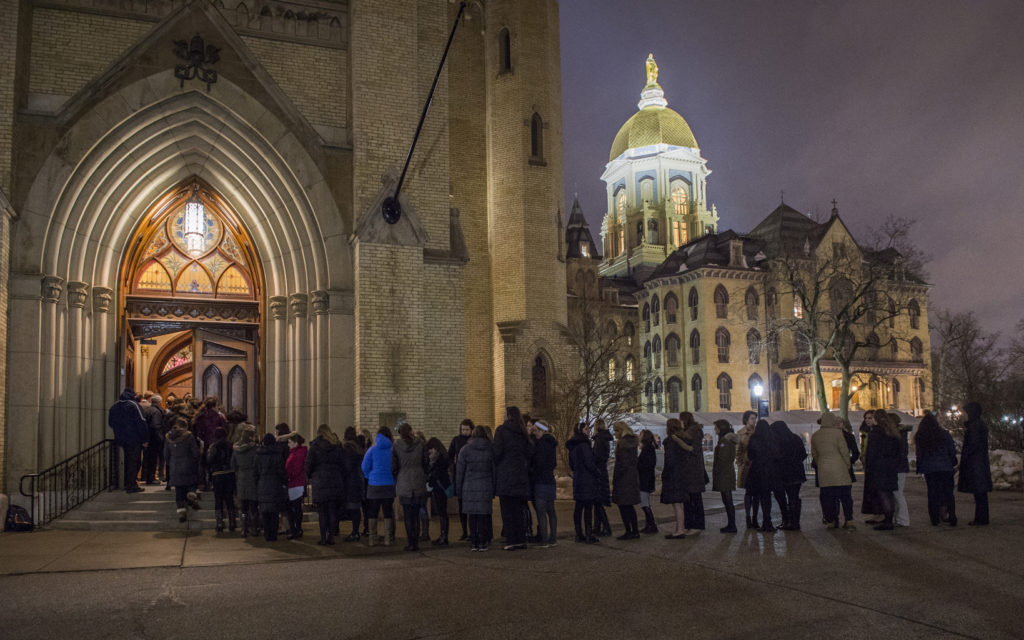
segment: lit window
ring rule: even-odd
[[[675,212],[680,215],[686,214],[688,211],[687,202],[688,198],[686,188],[682,183],[678,182],[673,185],[671,196],[674,204]]]
[[[206,245],[205,240],[206,230],[204,206],[194,194],[186,204],[184,231],[184,235],[187,251],[195,255],[199,255],[203,253]]]
[[[625,220],[627,200],[626,192],[624,188],[621,188],[618,192],[616,198],[617,205],[616,203],[618,213],[621,220],[623,221]]]
[[[803,311],[803,307],[800,298],[795,296],[793,306],[793,313],[795,318],[802,319],[804,314]]]
[[[584,242],[580,242],[580,249],[581,255],[585,258],[589,258],[589,250],[588,243]]]
[[[615,371],[616,367],[614,357],[608,361],[608,376],[609,380],[613,380],[615,377]]]
[[[625,373],[626,380],[632,382],[634,378],[634,364],[632,358],[629,358],[626,360]]]

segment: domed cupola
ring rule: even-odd
[[[661,144],[677,147],[698,148],[697,142],[689,125],[681,115],[668,107],[663,90],[657,82],[658,68],[652,53],[647,60],[647,83],[641,93],[641,99],[638,103],[639,111],[629,118],[616,135],[609,156],[610,161],[616,159],[626,151]]]

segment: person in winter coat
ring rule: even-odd
[[[449,468],[447,453],[441,441],[436,438],[432,438],[426,443],[427,461],[427,487],[433,513],[438,516],[440,523],[440,531],[438,539],[432,542],[433,546],[448,546],[449,523],[448,508],[448,497],[454,494]]]
[[[612,503],[610,497],[608,467],[611,451],[612,436],[606,426],[604,421],[599,419],[595,422],[593,434],[593,444],[595,463],[601,476],[599,484],[599,497],[594,506],[594,535],[600,537],[612,535],[610,524],[605,507],[610,507]]]
[[[747,529],[755,529],[759,528],[758,519],[758,512],[760,505],[760,496],[748,489],[747,482],[751,463],[748,457],[747,452],[750,437],[754,432],[758,418],[757,411],[745,411],[742,417],[742,427],[737,434],[736,463],[738,471],[737,480],[737,487],[745,489],[744,498],[744,507]]]
[[[225,518],[229,523],[229,530],[233,532],[236,528],[235,492],[236,488],[236,476],[231,467],[232,446],[228,438],[227,430],[219,426],[213,433],[213,440],[206,453],[206,463],[210,473],[214,491],[216,518],[216,532],[223,532]]]
[[[458,455],[461,450],[468,442],[475,427],[472,420],[466,418],[460,423],[459,434],[452,439],[448,449],[447,456],[450,466],[449,470],[452,477],[455,475]],[[463,511],[461,496],[459,499],[459,513],[461,528],[462,530],[460,540],[466,540],[469,538],[467,524],[467,514]]]
[[[850,455],[849,446],[845,437],[842,420],[831,412],[824,412],[819,419],[820,427],[812,436],[811,441],[812,459],[817,470],[817,478],[819,490],[819,498],[823,519],[831,528],[839,528],[841,496],[843,489],[849,490],[851,485],[850,468]]]
[[[620,540],[640,539],[638,520],[635,507],[640,501],[638,458],[639,439],[625,422],[619,421],[613,424],[616,437],[615,458],[612,477],[612,502],[617,505],[625,528],[625,533],[616,539]]]
[[[898,427],[890,421],[885,411],[876,409],[872,414],[876,428],[870,431],[867,444],[865,470],[865,487],[875,492],[883,512],[884,520],[873,528],[877,530],[894,530],[894,520],[895,502],[893,493],[898,487],[898,471],[900,466],[901,448],[901,438]]]
[[[992,489],[992,484],[988,445],[988,427],[982,419],[982,407],[976,402],[969,402],[963,407],[966,415],[965,428],[961,453],[958,486],[960,492],[973,494],[975,503],[975,518],[969,522],[969,526],[981,526],[989,524],[989,513],[988,494]]]
[[[124,485],[127,493],[134,493],[144,491],[138,484],[138,476],[143,451],[149,445],[149,429],[140,407],[135,401],[135,391],[126,387],[121,394],[119,400],[110,407],[108,414],[108,424],[114,432],[115,445],[123,449],[124,463]]]
[[[683,428],[684,437],[693,447],[682,460],[684,481],[687,498],[684,504],[684,530],[687,535],[693,535],[705,529],[705,517],[702,498],[702,493],[706,485],[707,474],[705,470],[702,445],[703,439],[703,427],[696,422],[692,414],[688,412],[680,412],[679,418]]]
[[[169,466],[169,481],[175,489],[175,499],[179,521],[184,522],[187,518],[186,504],[196,510],[200,508],[195,488],[199,481],[199,468],[200,450],[198,442],[187,428],[187,421],[179,418],[174,423],[170,432],[168,432],[164,446],[164,456]]]
[[[368,546],[375,546],[380,539],[377,532],[378,513],[383,516],[385,531],[384,544],[390,547],[394,540],[394,518],[393,503],[396,496],[395,481],[392,471],[393,436],[388,426],[380,426],[373,445],[368,448],[361,463],[361,470],[367,481],[367,498],[369,505],[367,522],[368,528]]]
[[[244,422],[236,430],[236,438],[231,459],[231,467],[235,474],[236,480],[236,488],[241,509],[242,531],[243,538],[252,535],[259,535],[260,525],[258,509],[258,497],[254,473],[257,448],[255,426]]]
[[[340,442],[336,434],[325,423],[318,426],[317,437],[311,442],[304,462],[305,472],[310,481],[313,503],[317,509],[320,537],[318,545],[333,545],[339,519],[340,509],[344,504],[346,495],[345,460]]]
[[[467,515],[471,551],[488,552],[491,533],[491,515],[493,499],[495,494],[495,468],[492,444],[486,426],[475,426],[471,437],[458,453],[455,487],[463,509]]]
[[[871,488],[875,483],[871,477],[872,471],[869,467],[867,458],[868,450],[868,444],[873,434],[881,430],[881,426],[876,422],[874,410],[864,412],[863,421],[859,429],[861,440],[861,459],[864,470],[864,486],[861,507],[862,514],[870,516],[865,522],[870,525],[876,525],[883,522],[883,518],[877,517],[883,515],[882,501],[877,491]]]
[[[277,540],[279,515],[282,509],[288,508],[287,472],[284,459],[280,454],[277,438],[272,434],[266,434],[256,454],[253,472],[257,492],[258,508],[261,516],[264,539],[269,542]]]
[[[543,548],[557,545],[557,516],[555,508],[556,486],[554,471],[557,464],[557,452],[558,442],[550,432],[548,427],[539,421],[534,421],[530,427],[531,431],[530,435],[533,441],[529,474],[535,509],[538,521],[538,544]]]
[[[772,522],[771,509],[771,500],[774,495],[782,510],[783,515],[787,512],[785,493],[778,472],[777,458],[779,454],[776,439],[772,437],[769,422],[760,418],[756,423],[754,432],[748,441],[747,456],[750,461],[750,468],[747,480],[747,490],[755,493],[761,501],[762,519],[759,531],[770,534],[776,530]]]
[[[894,413],[888,413],[887,415],[892,423],[898,427],[901,443],[901,453],[897,477],[898,481],[898,487],[894,494],[894,501],[895,505],[894,520],[895,526],[906,527],[910,526],[909,512],[904,492],[906,478],[910,471],[909,460],[909,437],[912,427],[901,423],[899,415]]]
[[[771,433],[776,442],[778,457],[776,461],[778,475],[786,496],[783,511],[783,522],[780,529],[800,531],[802,503],[800,496],[800,487],[806,480],[804,464],[807,454],[803,439],[792,432],[784,421],[777,421],[771,424]]]
[[[495,431],[493,447],[496,474],[495,491],[499,499],[503,524],[505,531],[505,543],[504,550],[509,551],[526,548],[527,533],[524,512],[530,495],[529,462],[531,455],[531,445],[527,435],[524,421],[517,407],[509,406],[506,410],[505,422]]]
[[[288,501],[286,514],[289,522],[289,532],[286,539],[301,539],[303,535],[302,523],[303,513],[303,503],[308,480],[306,475],[305,464],[309,449],[304,445],[305,439],[296,431],[283,437],[290,451],[285,463],[287,478]]]
[[[736,518],[732,494],[736,487],[736,474],[735,463],[737,443],[737,437],[729,421],[720,419],[714,422],[715,430],[718,439],[714,452],[712,476],[712,491],[719,491],[727,516],[727,525],[719,530],[723,533],[737,533]]]
[[[661,503],[672,505],[675,516],[675,527],[673,532],[664,536],[668,539],[681,539],[686,537],[684,506],[689,497],[686,466],[693,466],[686,458],[692,458],[695,446],[688,441],[681,422],[675,418],[669,418],[666,423],[666,437],[663,444],[664,450],[664,461],[662,473]]]
[[[205,463],[205,455],[213,441],[214,433],[217,428],[227,429],[228,425],[226,418],[217,408],[218,401],[216,397],[210,396],[205,399],[192,421],[192,429],[195,436],[199,440],[203,454],[200,465],[201,483],[206,491],[210,490],[211,484],[210,472]]]
[[[601,474],[595,462],[590,440],[590,425],[580,422],[574,430],[574,434],[566,443],[573,482],[574,514],[573,514],[576,537],[576,542],[591,544],[600,542],[593,532],[592,518],[594,506],[600,498],[600,490]]]
[[[928,512],[932,526],[936,526],[943,520],[949,521],[950,526],[956,526],[957,520],[955,509],[954,486],[953,476],[957,461],[955,444],[950,433],[941,427],[932,412],[925,412],[920,422],[914,439],[917,463],[917,473],[924,475],[927,487]]]
[[[651,506],[650,497],[655,489],[656,482],[657,446],[653,433],[645,429],[640,432],[640,452],[638,458],[638,475],[641,507],[645,517],[645,526],[641,533],[649,534],[658,533],[658,529]]]
[[[392,450],[392,471],[395,478],[395,490],[403,511],[403,517],[407,538],[406,551],[418,551],[420,535],[420,509],[427,499],[426,458],[423,441],[414,436],[412,427],[407,423],[403,423],[398,426],[399,440],[394,443]]]
[[[852,491],[852,484],[856,482],[856,477],[854,465],[860,458],[861,453],[858,438],[854,435],[852,424],[845,418],[842,425],[843,435],[849,449],[848,467],[851,486],[839,486],[838,493],[844,519],[843,530],[854,531],[856,528],[853,522],[854,507]]]
[[[344,542],[358,542],[360,538],[359,530],[361,517],[366,499],[366,480],[362,473],[361,465],[365,451],[354,427],[350,426],[346,428],[342,442],[341,449],[344,460],[344,479],[345,495],[342,505],[345,509],[346,519],[351,520],[351,533],[344,538]],[[333,534],[338,535],[338,531],[336,527]]]
[[[146,420],[149,434],[148,446],[146,448],[143,459],[143,476],[147,485],[157,485],[159,472],[162,465],[163,444],[169,425],[164,425],[164,411],[161,405],[162,399],[160,395],[154,394],[150,396],[148,406],[142,408],[143,415]]]

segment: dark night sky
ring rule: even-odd
[[[778,204],[781,189],[788,204],[805,213],[827,213],[836,197],[842,218],[861,241],[890,214],[916,219],[917,244],[927,253],[932,308],[974,309],[987,329],[1008,334],[1024,315],[1024,257],[1021,228],[1024,197],[1024,1],[881,1],[819,2],[560,0],[566,197],[569,205],[576,190],[597,242],[606,199],[601,177],[615,133],[636,110],[648,52],[653,52],[660,68],[659,80],[670,106],[689,122],[713,173],[708,180],[709,201],[718,207],[721,229],[749,230]]]

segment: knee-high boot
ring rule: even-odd
[[[395,535],[395,521],[393,517],[391,518],[384,518],[384,524],[385,528],[384,541],[384,546],[393,546]]]
[[[658,528],[654,516],[653,511],[651,507],[642,507],[645,518],[645,527],[642,532],[649,534],[658,533]]]
[[[735,506],[732,502],[732,500],[726,500],[724,505],[728,520],[726,527],[721,528],[719,532],[726,533],[734,533],[737,531],[736,524],[736,517]]]

